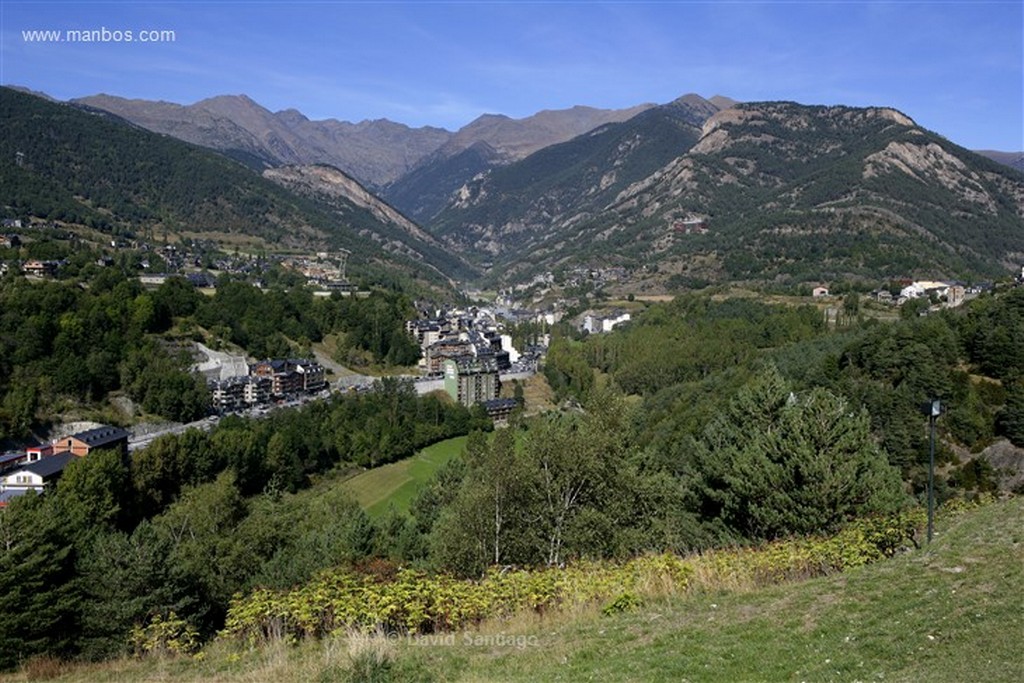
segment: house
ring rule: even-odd
[[[30,447],[25,450],[25,458],[27,462],[34,462],[50,456],[54,454],[54,448],[52,444],[45,444],[41,445]]]
[[[946,289],[945,295],[946,299],[946,306],[951,308],[959,306],[964,303],[966,296],[966,290],[964,286],[959,284],[951,284]]]
[[[208,386],[210,390],[212,407],[219,412],[229,412],[241,408],[244,404],[244,385],[248,383],[249,377],[232,377],[221,380],[216,380],[209,382]],[[258,378],[253,377],[266,383],[270,382],[269,378],[262,377]]]
[[[25,452],[18,451],[0,454],[0,473],[28,461]]]
[[[891,292],[885,289],[880,289],[872,293],[874,299],[880,303],[892,305],[894,302],[894,298]]]
[[[610,332],[617,326],[630,321],[632,316],[627,312],[620,312],[611,317],[602,319],[601,324],[601,331],[606,332]]]
[[[508,350],[510,364],[518,362],[520,357],[519,351],[514,348],[511,335],[505,334],[501,334],[501,342],[503,350]]]
[[[0,478],[0,492],[17,491],[19,495],[29,490],[43,491],[47,485],[51,485],[58,480],[65,468],[76,456],[66,451],[55,455],[49,456],[38,461],[26,464],[9,472]]]
[[[88,430],[56,440],[53,444],[54,450],[66,451],[77,457],[84,457],[93,450],[98,448],[119,449],[123,456],[127,455],[129,434],[125,430],[110,426],[105,426]]]
[[[615,327],[631,320],[630,312],[616,311],[605,317],[600,316],[592,312],[588,312],[584,317],[581,326],[582,330],[592,334],[599,333],[606,333],[612,331]]]
[[[166,282],[170,276],[166,273],[155,273],[151,274],[141,274],[138,279],[143,286],[152,287],[158,287],[166,283]]]
[[[467,339],[462,339],[458,337],[447,337],[436,342],[427,348],[425,356],[425,369],[428,374],[434,374],[442,371],[445,360],[474,355],[475,351],[473,344]]]
[[[22,265],[22,270],[25,275],[36,277],[51,277],[56,275],[59,265],[59,261],[51,261],[29,260]]]
[[[325,370],[323,366],[317,362],[304,359],[290,360],[296,371],[302,377],[302,390],[308,393],[314,393],[323,390],[327,385],[325,377]]]
[[[830,296],[830,291],[828,287],[824,286],[818,286],[812,289],[812,297],[817,298]]]
[[[269,403],[273,384],[272,377],[253,375],[255,376],[236,376],[210,382],[211,398],[213,408],[220,412],[228,412],[258,405]]]
[[[216,287],[217,282],[215,277],[209,272],[202,271],[202,272],[189,273],[186,278],[194,287],[211,289]]]
[[[318,391],[326,387],[325,372],[322,366],[314,361],[303,359],[274,359],[259,362],[252,365],[250,369],[250,374],[258,377],[267,377],[271,379],[271,394],[280,397],[297,394],[307,391]]]
[[[688,235],[695,234],[708,234],[707,220],[699,217],[692,217],[684,220],[676,220],[672,222],[672,227],[675,232]]]
[[[487,413],[488,417],[492,419],[495,425],[507,425],[512,414],[519,405],[519,401],[513,398],[497,398],[481,402],[481,404]]]

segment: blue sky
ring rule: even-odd
[[[740,100],[791,100],[808,104],[885,105],[901,110],[921,124],[970,149],[1024,150],[1024,0],[949,2],[792,1],[528,2],[228,2],[63,2],[0,0],[0,84],[25,86],[65,99],[103,92],[120,96],[190,103],[219,94],[246,94],[273,111],[293,107],[313,119],[334,118],[351,121],[385,118],[415,126],[434,125],[455,130],[483,113],[502,113],[514,117],[581,104],[613,109],[645,102],[664,103],[686,93],[721,94]],[[25,41],[23,30],[103,29],[110,31],[173,30],[173,43],[36,43]]]

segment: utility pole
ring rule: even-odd
[[[929,451],[928,504],[927,541],[930,545],[933,535],[934,503],[935,502],[934,485],[935,453],[935,427],[937,418],[941,414],[943,406],[938,399],[933,399],[927,406],[928,410],[930,434]]]

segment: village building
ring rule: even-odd
[[[631,320],[631,314],[623,311],[617,311],[603,316],[593,312],[589,312],[584,315],[580,327],[584,331],[590,334],[606,333],[612,331],[614,328]]]
[[[468,406],[497,398],[500,388],[500,380],[496,362],[491,358],[462,357],[462,358],[445,360],[443,365],[444,371],[444,387],[446,392],[461,405]]]
[[[481,404],[496,426],[500,426],[507,425],[512,414],[520,404],[516,399],[510,398],[497,398],[481,402]]]
[[[258,362],[250,366],[250,375],[258,377],[268,377],[271,381],[271,395],[281,397],[293,395],[305,392],[310,393],[320,391],[326,387],[325,370],[319,363],[305,359],[275,359]]]
[[[22,272],[27,276],[40,278],[47,277],[52,277],[56,275],[61,262],[49,260],[43,261],[34,259],[25,262],[22,266]]]
[[[44,458],[35,462],[27,463],[8,472],[0,477],[0,507],[5,506],[9,501],[30,491],[42,492],[57,481],[68,464],[76,459],[75,455],[69,452],[64,452]]]
[[[101,448],[110,449],[118,449],[123,456],[127,455],[129,434],[125,430],[109,425],[80,432],[57,440],[52,443],[53,450],[59,453],[66,451],[77,457],[85,457],[93,450]]]

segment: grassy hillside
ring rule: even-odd
[[[68,682],[134,681],[395,680],[491,681],[666,680],[713,681],[1017,681],[1024,673],[1019,641],[1024,633],[1024,528],[1024,499],[1017,498],[939,520],[935,543],[888,561],[813,580],[757,589],[720,582],[717,588],[697,588],[682,595],[650,600],[638,608],[609,615],[592,606],[568,614],[522,615],[445,637],[412,639],[344,634],[328,640],[247,650],[223,642],[212,645],[197,658],[151,658],[75,667],[39,660],[18,673],[0,679],[7,682],[49,679]]]
[[[1024,528],[1024,501],[1020,499],[983,508],[940,528],[934,545],[889,561],[836,576],[748,592],[715,591],[651,604],[642,610],[609,618],[587,613],[560,623],[521,625],[514,633],[537,635],[537,645],[518,650],[472,646],[461,639],[455,647],[429,649],[421,666],[459,680],[552,681],[562,680],[819,681],[1017,681],[1024,675],[1020,639],[1024,632]]]
[[[424,449],[411,458],[365,471],[345,481],[341,487],[373,517],[378,517],[385,513],[393,503],[399,512],[406,512],[412,499],[421,486],[429,480],[440,467],[460,454],[465,446],[468,437],[456,437],[435,444]]]

